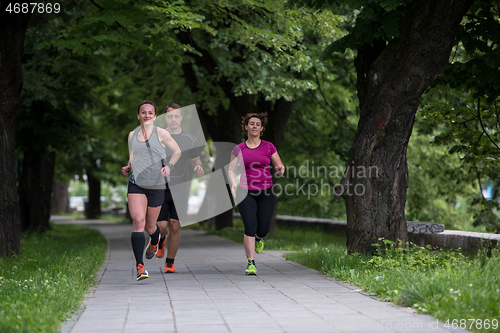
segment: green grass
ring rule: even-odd
[[[21,246],[20,255],[7,258],[0,258],[0,332],[58,332],[62,323],[70,317],[71,312],[77,309],[92,285],[96,283],[96,275],[105,257],[107,243],[103,235],[98,231],[75,225],[52,225],[52,230],[42,235],[23,235],[21,239]]]
[[[276,235],[268,235],[265,239],[265,250],[297,251],[316,246],[325,246],[333,244],[346,244],[346,240],[345,238],[322,232],[318,229],[284,228],[277,228],[275,234]],[[208,229],[206,233],[220,236],[243,244],[244,227],[242,221],[238,219],[234,219],[234,228],[225,228],[219,231],[215,231],[214,229]]]
[[[466,257],[459,251],[434,251],[416,246],[410,251],[402,251],[391,242],[386,241],[386,248],[373,257],[358,254],[348,255],[346,249],[346,240],[320,231],[289,228],[284,230],[278,228],[274,237],[266,237],[265,250],[296,250],[284,255],[287,260],[292,260],[322,272],[326,275],[358,287],[383,301],[389,301],[402,306],[412,307],[420,312],[432,315],[451,327],[461,327],[473,332],[498,332],[500,327],[500,248],[494,249],[488,256],[485,250]],[[234,230],[226,229],[219,231],[209,230],[209,232],[242,243],[243,231],[239,221]]]

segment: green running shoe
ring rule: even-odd
[[[257,270],[254,261],[250,259],[247,259],[247,264],[248,264],[245,272],[246,272],[247,275],[255,275],[257,274]]]
[[[264,239],[262,238],[260,239],[259,240],[255,242],[255,252],[259,254],[262,253],[262,252],[264,248]]]

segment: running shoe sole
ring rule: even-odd
[[[147,272],[143,272],[145,273],[138,274],[136,282],[137,281],[139,281],[149,278],[149,276]]]

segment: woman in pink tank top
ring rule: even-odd
[[[274,145],[270,142],[260,139],[267,122],[267,113],[251,113],[242,118],[242,128],[248,138],[233,149],[228,174],[231,185],[232,195],[237,198],[238,206],[245,228],[244,241],[244,246],[247,258],[246,274],[254,276],[257,272],[255,261],[255,253],[261,253],[264,246],[264,237],[268,234],[269,226],[275,207],[275,198],[270,167],[271,162],[278,174],[283,174],[285,169]],[[239,163],[242,171],[239,187],[236,180],[236,172]]]

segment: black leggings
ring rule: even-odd
[[[266,236],[269,230],[269,225],[274,212],[276,198],[274,193],[272,191],[272,187],[265,190],[249,190],[245,197],[238,205],[239,211],[244,224],[245,231],[245,235],[253,237],[257,235],[260,239]],[[237,197],[241,198],[247,192],[240,187],[237,188]]]

